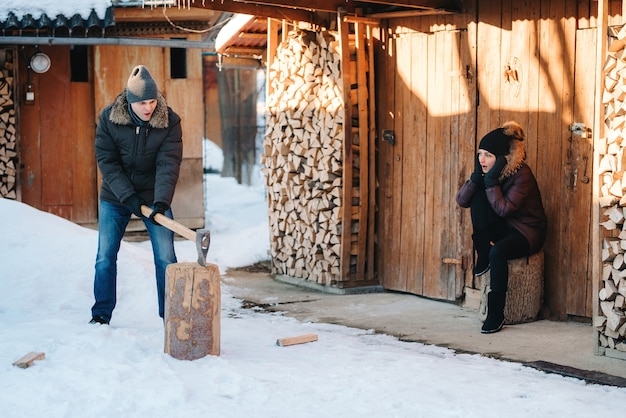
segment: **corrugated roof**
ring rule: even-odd
[[[19,16],[12,12],[9,13],[6,19],[0,21],[0,31],[2,36],[11,36],[30,34],[36,34],[40,36],[102,36],[106,29],[115,26],[113,7],[107,7],[104,18],[100,18],[94,9],[86,18],[77,13],[71,16],[60,14],[53,16],[43,13],[40,17],[36,19],[30,14]]]

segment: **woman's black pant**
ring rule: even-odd
[[[479,258],[487,256],[489,260],[491,281],[490,285],[491,291],[505,293],[508,287],[508,260],[519,258],[530,255],[530,246],[527,239],[518,231],[509,225],[505,218],[499,216],[494,212],[489,203],[484,189],[480,189],[474,196],[470,207],[473,227],[473,233],[472,237],[475,249],[478,253]]]

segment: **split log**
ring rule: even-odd
[[[194,360],[209,355],[220,356],[220,326],[221,304],[220,275],[218,266],[213,264],[203,267],[194,262],[169,264],[166,271],[165,330],[165,352],[175,358],[182,360]]]
[[[617,291],[617,287],[612,279],[608,279],[604,282],[605,286],[600,290],[599,295],[600,300],[604,301],[606,300],[611,301],[615,300],[616,296],[618,295]]]
[[[623,280],[620,280],[617,291],[620,295],[626,296],[626,280],[622,279]]]
[[[621,224],[624,219],[624,213],[623,209],[618,207],[614,205],[605,211],[604,210],[604,215],[608,217],[610,219],[616,224]],[[620,183],[620,188],[619,186],[620,191],[619,196],[623,195],[622,194],[621,181]]]
[[[34,361],[41,360],[45,359],[45,352],[30,352],[12,364],[12,365],[22,368],[27,368],[33,365]]]
[[[276,343],[279,346],[286,346],[305,343],[317,341],[318,338],[317,334],[307,334],[294,337],[287,337],[278,339]]]

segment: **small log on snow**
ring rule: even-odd
[[[287,337],[278,339],[276,343],[279,346],[286,346],[305,343],[317,341],[318,338],[317,334],[307,334],[294,337]]]
[[[27,368],[33,365],[34,361],[41,360],[45,359],[45,352],[30,352],[21,358],[13,363],[11,365],[23,368]]]

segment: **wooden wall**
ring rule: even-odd
[[[538,179],[549,221],[548,238],[544,249],[546,258],[544,316],[553,319],[592,316],[592,182],[582,182],[583,177],[592,178],[593,132],[578,135],[570,130],[571,124],[580,123],[591,129],[594,125],[597,2],[566,0],[515,2],[465,1],[466,14],[389,20],[381,31],[377,73],[377,105],[380,129],[395,129],[396,143],[391,145],[379,137],[379,166],[378,270],[381,281],[385,287],[448,300],[462,300],[463,287],[472,288],[470,224],[469,211],[459,211],[454,201],[455,192],[473,169],[472,159],[478,142],[485,133],[511,119],[518,120],[526,130],[527,161]],[[621,23],[621,1],[611,1],[609,25]]]

